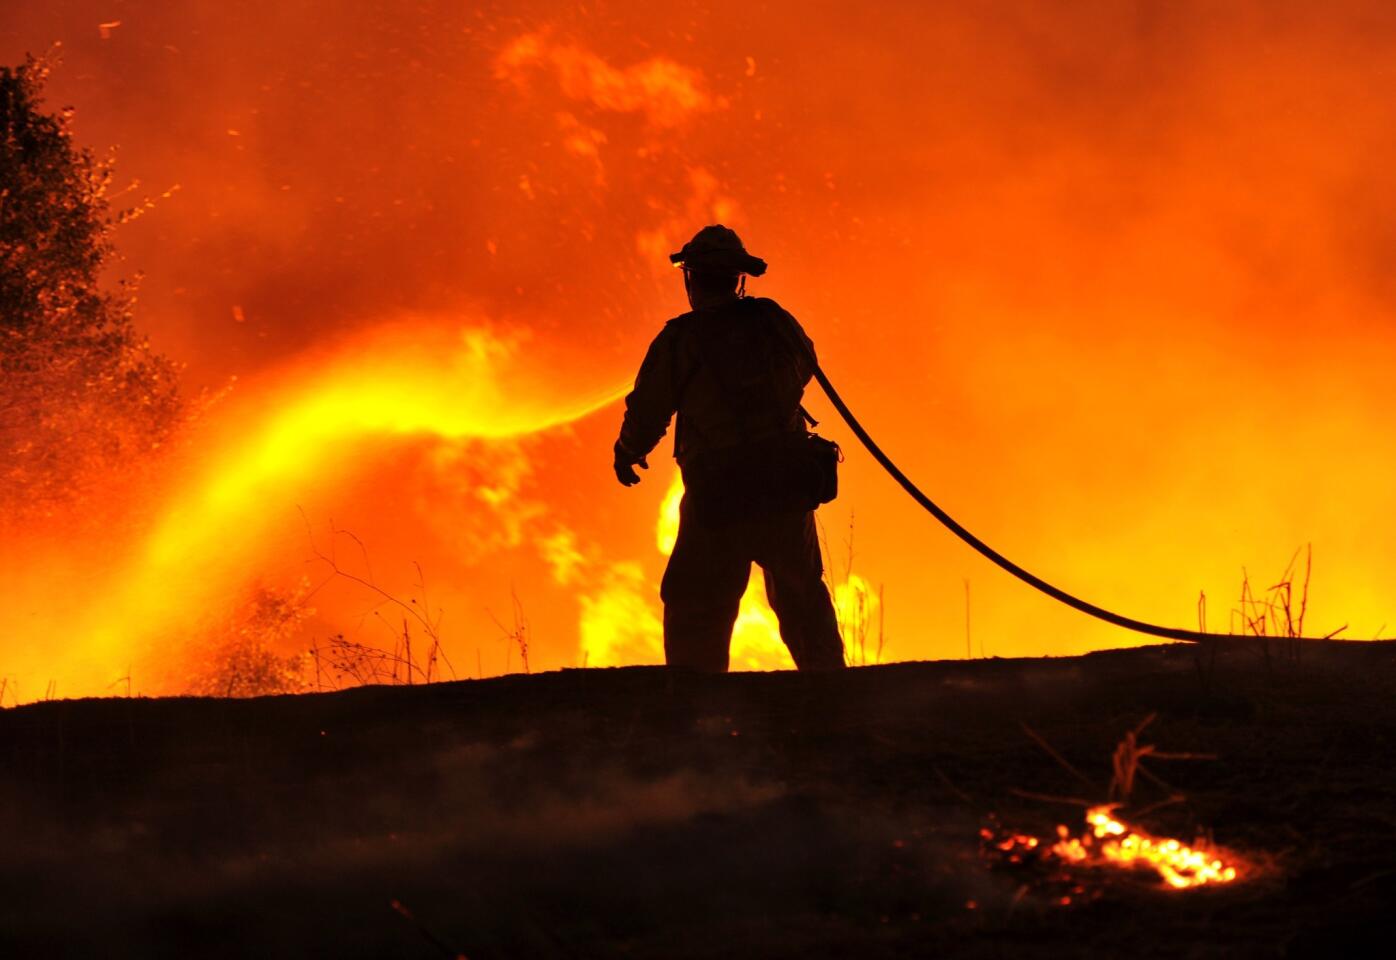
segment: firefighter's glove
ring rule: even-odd
[[[614,471],[619,482],[623,485],[628,487],[639,483],[641,478],[633,468],[637,465],[643,469],[648,469],[647,461],[643,456],[638,458],[629,453],[617,442],[614,448]]]

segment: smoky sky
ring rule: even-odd
[[[99,152],[115,147],[119,185],[138,180],[117,205],[179,189],[121,232],[122,273],[143,272],[145,325],[199,376],[242,371],[395,310],[473,307],[604,348],[649,323],[662,278],[637,248],[636,233],[665,227],[692,194],[695,168],[735,201],[774,262],[814,277],[831,269],[924,297],[927,280],[987,276],[1004,288],[1055,298],[1081,280],[1112,284],[1123,268],[1136,290],[1177,289],[1177,272],[1206,269],[1177,252],[1178,221],[1197,205],[1194,244],[1301,298],[1309,295],[1288,260],[1342,257],[1344,284],[1390,305],[1392,192],[1383,173],[1391,144],[1390,59],[1396,16],[1383,4],[953,4],[887,3],[855,16],[839,5],[448,4],[210,3],[154,5],[107,2],[10,6],[0,20],[6,60],[62,43],[51,101],[76,106],[78,138]],[[643,110],[564,90],[563,67],[540,61],[502,77],[497,58],[513,39],[536,33],[558,47],[576,45],[618,70],[658,57],[686,67],[713,105],[664,126]],[[1127,256],[1139,225],[1168,223],[1175,263],[1150,272]],[[568,147],[576,128],[598,138],[592,157]],[[832,288],[818,305],[848,309],[851,296]]]
[[[653,332],[685,305],[667,254],[707,221],[728,221],[772,267],[752,291],[775,296],[808,326],[827,366],[867,424],[955,515],[1019,561],[1124,612],[1182,624],[1246,563],[1279,569],[1298,544],[1314,541],[1335,617],[1376,628],[1388,607],[1390,561],[1381,545],[1396,534],[1396,503],[1389,489],[1389,374],[1396,366],[1396,191],[1389,172],[1396,134],[1396,8],[1380,2],[790,3],[105,3],[9,4],[0,10],[0,57],[11,63],[62,43],[49,102],[74,107],[77,139],[100,154],[115,149],[117,206],[154,205],[118,232],[119,274],[143,273],[137,323],[201,385],[258,374],[406,314],[502,327],[560,377],[592,391],[630,378]],[[1051,616],[965,558],[855,454],[846,465],[843,505],[857,506],[859,567],[887,587],[887,620],[905,655],[962,651],[964,580],[975,577],[975,622],[1002,650],[1076,650],[1117,640]],[[579,500],[575,525],[604,556],[643,557],[646,587],[659,576],[652,534],[658,490],[623,501],[605,474],[616,410],[534,469],[541,501]]]

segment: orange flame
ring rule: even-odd
[[[646,585],[639,568],[631,564],[615,564],[603,588],[596,596],[584,598],[581,632],[583,661],[594,666],[663,662],[661,619],[651,608],[653,585]],[[760,671],[792,669],[794,664],[780,636],[778,620],[766,597],[763,576],[754,566],[733,628],[730,661],[733,670]],[[879,599],[864,579],[850,572],[831,590],[838,620],[847,644],[847,638],[865,635],[878,612]],[[656,546],[662,555],[670,556],[677,541],[680,503],[685,492],[681,475],[676,471],[661,503],[655,530]]]
[[[1071,837],[1065,825],[1058,828],[1059,840],[1050,851],[1067,862],[1079,864],[1108,864],[1125,868],[1144,867],[1154,871],[1173,889],[1186,889],[1209,884],[1230,883],[1239,877],[1238,869],[1216,857],[1171,838],[1156,838],[1145,832],[1131,828],[1114,817],[1112,805],[1102,805],[1090,809],[1085,816],[1090,831],[1082,837]],[[1030,838],[1032,847],[1038,846],[1036,838]]]
[[[296,522],[287,512],[320,474],[335,476],[350,472],[355,443],[374,436],[421,435],[449,438],[505,439],[539,432],[580,418],[614,401],[620,388],[579,399],[560,397],[522,370],[512,342],[479,329],[453,329],[414,322],[378,332],[328,362],[316,363],[317,374],[290,378],[286,387],[268,392],[257,411],[233,416],[193,476],[174,481],[155,521],[105,582],[52,608],[53,622],[35,617],[21,624],[27,641],[8,648],[7,674],[24,679],[28,688],[52,678],[64,696],[104,693],[113,670],[157,654],[167,672],[180,666],[159,648],[185,633],[249,581],[275,523]],[[60,649],[40,641],[55,635],[72,639]]]
[[[573,43],[555,41],[542,31],[520,35],[506,46],[495,60],[496,77],[522,84],[529,69],[551,69],[564,95],[572,100],[586,102],[600,110],[621,113],[641,113],[654,125],[664,127],[677,125],[693,113],[721,108],[726,102],[706,92],[701,73],[665,57],[654,57],[623,69],[615,67],[593,52]]]
[[[178,198],[118,237],[129,270],[146,269],[138,320],[158,348],[191,365],[191,387],[239,374],[255,383],[290,350],[407,304],[484,304],[509,313],[577,367],[629,375],[660,320],[685,308],[666,256],[704,222],[728,222],[774,267],[752,290],[782,300],[808,325],[831,375],[902,466],[979,535],[1056,583],[1140,618],[1190,626],[1203,588],[1223,629],[1243,563],[1279,566],[1300,542],[1318,553],[1313,629],[1371,635],[1389,616],[1396,506],[1390,494],[1391,225],[1396,209],[1381,149],[1396,101],[1366,95],[1384,80],[1389,51],[1372,41],[1367,4],[1328,4],[1319,30],[1310,14],[1176,14],[1145,30],[1107,4],[986,18],[931,4],[850,24],[838,6],[771,4],[745,18],[739,40],[721,16],[677,24],[640,2],[552,5],[542,21],[451,4],[414,16],[319,16],[317,5],[234,23],[210,0],[153,8],[102,41],[93,25],[116,22],[94,1],[4,6],[0,33],[63,38],[77,68],[57,72],[50,102],[77,106],[84,146],[122,145],[118,177],[185,183]],[[37,692],[53,676],[64,694],[106,689],[137,639],[196,636],[189,617],[237,576],[273,577],[268,531],[299,526],[292,504],[329,519],[306,489],[346,470],[348,445],[385,433],[480,437],[533,398],[521,389],[469,397],[450,389],[422,416],[418,365],[363,354],[359,378],[341,364],[295,363],[272,408],[239,416],[224,438],[199,437],[193,480],[163,485],[156,522],[78,555],[59,542],[0,546],[0,673]],[[555,459],[533,500],[546,522],[516,523],[509,496],[424,504],[417,516],[386,486],[359,492],[357,510],[405,515],[373,548],[415,552],[439,530],[483,514],[547,557],[552,585],[524,566],[518,579],[539,629],[538,664],[607,663],[655,662],[662,654],[650,516],[611,484],[603,463],[618,411],[610,410]],[[974,649],[1001,656],[1067,655],[1144,640],[1085,619],[992,572],[961,589],[979,561],[891,488],[871,459],[850,448],[841,503],[859,509],[861,554],[892,595],[887,659],[961,656],[973,621]],[[733,662],[785,663],[757,583],[747,594]],[[452,628],[517,572],[492,557],[453,570]],[[847,637],[877,596],[853,575],[831,584]],[[577,412],[565,397],[498,428],[513,437]],[[859,61],[830,85],[827,54],[837,49]],[[167,91],[164,110],[112,91]],[[131,57],[132,42],[172,56]]]

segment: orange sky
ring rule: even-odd
[[[4,615],[12,674],[42,685],[45,671],[93,678],[182,644],[190,607],[214,606],[252,580],[294,581],[309,554],[300,509],[322,535],[332,522],[366,541],[379,580],[408,591],[419,559],[446,614],[442,631],[462,672],[504,670],[506,646],[489,614],[507,619],[513,589],[530,615],[536,668],[578,664],[585,618],[623,584],[633,618],[655,615],[662,560],[654,530],[672,469],[665,449],[641,488],[623,491],[608,470],[619,404],[570,419],[629,381],[649,339],[684,303],[666,254],[706,221],[724,220],[773,266],[751,289],[778,299],[806,324],[833,379],[893,457],[956,517],[1015,560],[1084,597],[1144,619],[1191,627],[1202,588],[1221,627],[1246,565],[1267,586],[1301,543],[1315,545],[1311,626],[1369,637],[1396,615],[1388,374],[1396,368],[1396,191],[1388,174],[1396,138],[1396,15],[1384,4],[1219,3],[969,4],[888,3],[855,18],[840,4],[451,4],[130,4],[108,1],[6,7],[0,14],[0,54],[7,63],[63,42],[50,102],[74,107],[80,141],[117,150],[118,180],[141,181],[118,204],[180,188],[120,233],[121,274],[144,273],[138,321],[198,386],[240,379],[123,543],[82,554],[55,543],[6,544],[0,565],[19,576]],[[964,579],[971,581],[973,646],[998,655],[1072,653],[1136,640],[1033,595],[964,549],[897,492],[830,415],[824,431],[850,445],[840,502],[821,512],[838,556],[853,512],[856,572],[884,589],[888,657],[964,655]],[[254,446],[307,410],[340,424],[299,435],[261,483],[213,573],[178,567],[208,588],[140,586],[147,608],[115,645],[80,640],[51,616],[47,594],[98,580],[93,597],[126,592],[169,513],[245,468]],[[385,392],[378,421],[312,412],[363,383]],[[314,629],[361,631],[362,597],[324,595]],[[462,364],[479,363],[489,391],[456,388]],[[509,440],[479,438],[496,418],[525,431]],[[411,413],[421,396],[443,397],[431,417]]]

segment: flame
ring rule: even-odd
[[[652,125],[672,128],[696,113],[722,108],[726,102],[705,91],[702,74],[667,57],[653,57],[625,68],[618,68],[579,44],[556,41],[543,31],[519,35],[500,52],[495,61],[496,78],[522,85],[532,69],[550,69],[565,97],[588,103],[599,110],[617,113],[642,113]],[[597,131],[589,131],[583,136],[591,141],[580,152],[593,152]],[[574,141],[568,149],[578,148]],[[569,117],[564,123],[575,122]]]
[[[780,637],[777,619],[766,598],[763,578],[758,568],[754,566],[742,597],[733,630],[730,657],[731,668],[738,670],[759,671],[792,669],[794,665],[788,651]],[[682,476],[676,471],[664,498],[657,526],[657,540],[660,551],[667,557],[672,551],[677,538],[680,504],[684,491]]]
[[[611,571],[602,590],[583,601],[582,632],[583,661],[593,666],[662,662],[662,624],[658,616],[651,611],[641,591],[654,589],[651,584],[647,589],[637,567],[620,564]],[[729,663],[733,670],[760,671],[793,669],[794,664],[780,636],[779,622],[766,597],[764,582],[760,569],[753,565],[733,629]],[[838,623],[847,644],[850,637],[866,637],[881,602],[866,580],[850,571],[832,590]],[[677,541],[680,507],[684,491],[681,473],[675,472],[661,502],[655,528],[655,542],[660,554],[670,556]]]
[[[1028,859],[1043,855],[1054,857],[1068,866],[1078,866],[1152,870],[1172,889],[1180,890],[1234,882],[1242,876],[1239,867],[1204,849],[1188,846],[1174,838],[1159,838],[1124,823],[1114,816],[1114,805],[1105,804],[1089,808],[1085,816],[1087,831],[1077,837],[1064,824],[1057,827],[1058,840],[1049,847],[1034,835],[1013,833],[999,834],[988,828],[981,829],[980,834],[988,849],[1010,864],[1022,864]]]
[[[582,597],[579,633],[583,665],[596,667],[663,663],[662,622],[654,610],[651,596],[653,589],[639,565],[631,563],[616,563],[606,571],[600,589]]]
[[[528,492],[403,503],[389,484],[354,491],[353,509],[396,516],[372,549],[411,555],[468,521],[509,529],[473,567],[452,567],[451,629],[516,579],[538,633],[537,666],[661,659],[652,503],[615,489],[604,462],[619,411],[611,407],[592,424],[566,418],[586,406],[540,384],[498,391],[455,426],[454,390],[427,407],[416,361],[388,370],[366,351],[355,378],[342,357],[296,359],[305,345],[375,324],[409,305],[485,304],[576,367],[629,378],[659,324],[685,307],[667,256],[705,222],[728,222],[773,268],[750,289],[787,304],[812,333],[830,375],[901,466],[978,535],[1047,579],[1132,616],[1189,627],[1202,589],[1224,629],[1243,565],[1277,573],[1299,543],[1315,544],[1313,631],[1371,635],[1390,617],[1396,508],[1390,495],[1391,225],[1396,205],[1384,159],[1396,101],[1374,96],[1390,58],[1359,2],[1328,3],[1320,29],[1307,14],[1178,11],[1143,28],[1105,4],[982,17],[934,4],[851,23],[837,5],[745,7],[736,35],[723,15],[677,23],[638,1],[552,5],[538,18],[463,4],[323,16],[323,5],[276,5],[234,22],[211,0],[153,6],[102,41],[94,25],[116,22],[98,0],[0,7],[0,33],[62,40],[70,61],[53,75],[49,104],[74,106],[78,140],[100,154],[119,143],[117,180],[184,188],[118,234],[123,273],[145,272],[136,319],[157,349],[188,365],[189,392],[237,374],[267,401],[197,438],[188,475],[160,486],[156,519],[108,551],[0,544],[0,676],[56,677],[67,694],[124,672],[129,648],[192,632],[197,606],[245,577],[276,576],[266,531],[299,525],[292,504],[328,518],[312,487],[328,486],[372,436],[532,436],[531,427],[572,422],[577,443],[530,459]],[[1137,641],[984,569],[850,447],[839,507],[858,507],[860,576],[830,576],[844,636],[876,632],[887,584],[888,659],[962,656],[971,619],[976,650],[999,656],[1068,655]],[[734,661],[785,662],[757,583],[746,595]],[[829,78],[831,50],[858,66]],[[534,519],[513,520],[525,495]]]
[[[1112,805],[1103,805],[1089,809],[1085,817],[1090,831],[1081,838],[1069,836],[1066,827],[1059,827],[1059,840],[1052,848],[1052,852],[1066,861],[1079,864],[1102,863],[1128,868],[1142,867],[1154,870],[1172,889],[1186,889],[1209,884],[1230,883],[1238,878],[1238,869],[1201,850],[1190,847],[1173,838],[1156,838],[1145,832],[1130,828],[1114,817]]]
[[[213,449],[204,451],[197,471],[167,492],[161,513],[106,585],[61,609],[65,633],[77,640],[59,649],[31,644],[43,658],[31,673],[58,679],[64,695],[102,692],[115,665],[125,665],[176,637],[244,585],[274,522],[288,520],[286,512],[317,475],[349,471],[357,442],[372,437],[418,435],[445,438],[506,439],[532,434],[574,421],[615,401],[620,387],[581,398],[561,398],[534,382],[520,366],[517,343],[479,328],[435,328],[411,323],[383,329],[328,361],[316,361],[314,375],[290,377],[286,386],[260,399],[259,411],[249,419],[235,417]]]
[[[631,663],[663,663],[663,622],[652,607],[655,584],[646,581],[637,565],[619,563],[610,569],[600,590],[582,600],[581,639],[584,663],[595,666],[610,666]],[[731,669],[755,671],[791,669],[795,665],[781,639],[776,617],[765,598],[764,582],[754,566],[733,629],[730,657]],[[655,528],[655,543],[661,555],[670,556],[677,540],[680,504],[684,490],[681,475],[676,471],[662,499]]]

